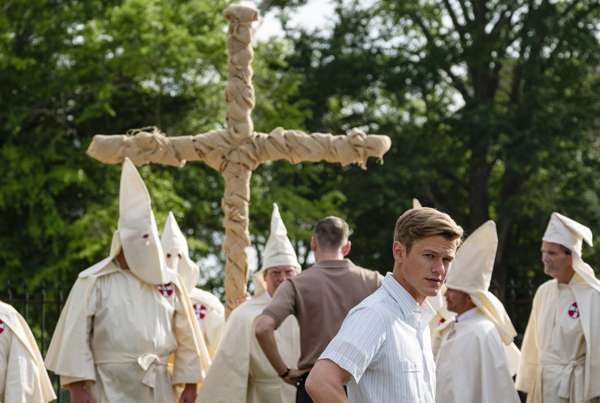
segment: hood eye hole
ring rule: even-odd
[[[143,237],[145,239],[149,237],[149,234],[144,234]]]
[[[178,258],[181,259],[182,258],[181,254],[178,254]]]
[[[166,256],[167,258],[171,258],[171,254],[169,252]]]

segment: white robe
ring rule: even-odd
[[[528,393],[527,403],[565,403],[600,402],[600,294],[590,286],[576,273],[568,284],[560,284],[554,279],[543,284],[536,292],[530,317],[522,345],[522,358],[517,377],[517,388]]]
[[[434,353],[436,365],[436,403],[521,403],[510,372],[507,361],[504,344],[494,324],[476,308],[476,310],[473,315],[457,323],[453,320],[444,324],[443,328],[439,329],[434,343],[435,349]]]
[[[296,388],[284,382],[278,375],[264,354],[254,334],[257,320],[270,301],[263,293],[244,303],[234,310],[228,320],[225,332],[203,385],[199,392],[196,403],[294,403],[296,398]],[[279,351],[285,363],[291,368],[297,368],[300,352],[299,327],[295,316],[289,316],[275,332],[275,336]]]
[[[225,329],[225,310],[223,305],[217,297],[206,291],[196,288],[194,288],[189,295],[201,331],[211,359],[213,359]]]
[[[10,305],[0,302],[0,402],[7,403],[46,403],[56,399],[52,385],[50,381],[35,339],[23,317]]]
[[[60,375],[62,386],[82,380],[96,403],[123,402],[141,402],[158,403],[173,401],[172,384],[198,383],[202,381],[202,369],[208,365],[203,355],[208,356],[187,295],[176,273],[169,271],[172,286],[161,292],[159,286],[143,282],[130,271],[120,269],[111,261],[99,272],[89,276],[82,273],[74,285],[57,325],[46,359],[47,367]],[[173,353],[174,366],[172,377],[167,368],[169,357]]]

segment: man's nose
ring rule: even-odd
[[[444,261],[441,259],[439,259],[439,260],[435,262],[432,271],[435,273],[443,274],[444,273],[446,269],[444,265]]]

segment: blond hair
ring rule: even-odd
[[[450,216],[435,209],[424,207],[425,208],[411,209],[404,213],[398,220],[396,224],[394,236],[394,242],[398,241],[404,245],[408,255],[414,243],[426,237],[440,235],[451,241],[456,241],[457,248],[464,233],[462,227],[458,225]]]

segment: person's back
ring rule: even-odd
[[[300,326],[301,354],[299,369],[308,369],[312,367],[317,359],[340,329],[342,323],[350,310],[375,291],[381,284],[382,277],[379,273],[356,266],[348,259],[342,260],[320,260],[313,266],[299,275],[284,282],[274,297],[275,303],[271,303],[263,313],[273,317],[278,327],[290,313],[295,315]]]
[[[349,228],[345,221],[337,217],[327,217],[315,225],[314,235],[311,241],[311,248],[315,256],[316,264],[292,280],[284,282],[278,289],[271,302],[260,317],[256,327],[256,336],[263,350],[278,373],[285,382],[298,386],[297,402],[311,402],[304,389],[304,381],[308,372],[340,328],[349,311],[371,294],[381,285],[382,278],[381,274],[355,266],[350,260],[344,258],[350,250],[351,244],[348,240]],[[301,350],[300,362],[296,371],[285,367],[273,342],[273,333],[289,315],[296,315],[300,328]]]

